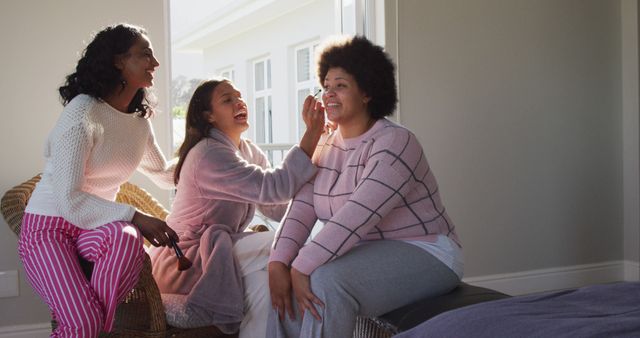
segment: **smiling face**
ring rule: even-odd
[[[151,43],[145,35],[141,35],[125,54],[116,57],[115,65],[121,72],[123,80],[125,80],[127,85],[135,89],[152,87],[153,83],[153,74],[155,70],[160,64],[153,54]]]
[[[216,86],[213,92],[210,106],[211,110],[208,114],[207,119],[211,125],[223,132],[234,141],[239,142],[241,133],[245,131],[249,128],[247,106],[242,97],[240,92],[230,83],[225,81]]]
[[[339,67],[329,68],[323,82],[324,92],[322,97],[327,117],[330,121],[334,122],[343,127],[362,124],[367,124],[370,117],[367,108],[367,103],[370,99],[359,87],[354,77],[343,69]]]

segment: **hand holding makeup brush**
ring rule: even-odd
[[[171,243],[171,245],[174,249],[175,252],[178,259],[178,269],[179,271],[183,271],[188,269],[192,266],[192,262],[186,257],[185,257],[183,253],[175,241],[176,240],[170,239]]]
[[[303,105],[302,114],[303,119],[306,126],[306,130],[299,143],[300,148],[311,158],[321,136],[324,131],[325,123],[324,107],[322,106],[321,102],[316,100],[313,96],[308,95],[305,100]]]
[[[162,220],[148,215],[139,211],[136,211],[131,222],[136,225],[144,237],[154,246],[167,246],[171,244],[170,240],[178,241],[179,239],[177,233]]]

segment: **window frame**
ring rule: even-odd
[[[228,66],[230,67],[225,67],[220,69],[216,72],[219,77],[223,77],[228,79],[235,83],[235,68],[232,66]]]
[[[296,45],[293,49],[294,68],[293,66],[294,92],[293,97],[295,98],[294,111],[298,112],[302,107],[304,100],[299,94],[300,91],[307,90],[303,97],[305,97],[310,94],[312,95],[320,88],[318,83],[317,76],[313,69],[313,65],[315,64],[315,55],[316,49],[320,43],[317,39]],[[299,66],[298,51],[302,50],[307,48],[309,52],[307,57],[307,61],[309,65],[309,78],[306,80],[298,81],[298,74]],[[297,139],[301,138],[303,133],[306,128],[304,122],[300,113],[296,113],[296,135]]]
[[[273,143],[273,130],[272,107],[273,103],[272,96],[272,83],[271,60],[270,56],[264,56],[266,57],[256,58],[251,63],[251,76],[252,80],[250,84],[251,85],[252,101],[253,108],[250,110],[254,112],[254,141],[259,144],[264,143]],[[263,63],[263,72],[262,77],[263,81],[261,90],[256,89],[257,82],[256,66],[261,63]],[[262,105],[263,105],[261,110],[258,109],[258,100],[263,98]],[[263,115],[261,117],[263,123],[259,123],[259,115],[261,111]],[[262,134],[258,133],[261,129]],[[258,136],[264,136],[262,138]]]

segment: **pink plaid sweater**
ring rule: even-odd
[[[446,235],[460,246],[454,225],[448,216],[442,203],[436,181],[417,138],[409,130],[386,119],[381,119],[367,132],[357,138],[343,139],[339,131],[321,140],[314,156],[319,169],[317,176],[309,182],[298,192],[277,232],[269,261],[280,261],[306,274],[310,274],[318,267],[344,254],[361,241],[389,239],[396,240],[416,240],[435,241],[437,235]],[[326,224],[312,240],[305,244],[317,219]]]

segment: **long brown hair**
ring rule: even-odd
[[[202,83],[195,90],[190,100],[186,116],[186,127],[185,138],[178,151],[179,160],[174,173],[174,181],[177,186],[181,170],[188,153],[199,141],[208,136],[209,132],[212,127],[206,117],[206,113],[212,109],[211,104],[214,89],[221,83],[229,81],[225,79],[218,79],[214,80],[209,80]]]

